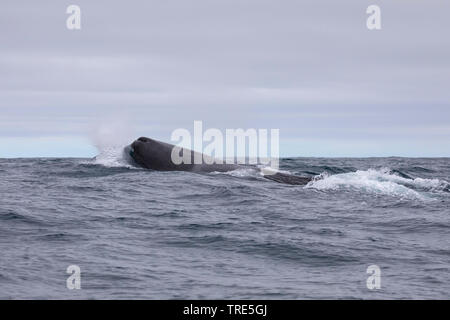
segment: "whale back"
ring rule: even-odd
[[[161,171],[183,171],[206,172],[224,172],[234,170],[239,168],[242,166],[231,164],[222,164],[215,162],[211,164],[204,163],[203,159],[208,157],[204,155],[186,148],[181,148],[171,144],[144,137],[141,137],[131,144],[131,155],[137,163],[146,168]],[[175,164],[172,160],[172,153],[173,151],[181,157],[189,157],[191,163],[185,163]],[[202,164],[197,164],[194,163],[195,158],[202,159]],[[174,151],[175,146],[177,149]]]

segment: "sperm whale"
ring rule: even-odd
[[[208,158],[213,161],[204,161],[197,165],[194,160],[197,157],[201,159],[207,159],[208,157],[204,155],[185,148],[184,149],[171,144],[144,137],[140,137],[127,147],[126,146],[125,151],[139,166],[149,169],[161,171],[186,171],[199,173],[222,172],[226,172],[249,167],[249,165],[219,163],[213,159]],[[305,185],[312,180],[310,177],[304,177],[278,172],[272,172],[268,173],[263,170],[261,172],[265,178],[276,182],[294,185]],[[174,147],[178,148],[179,153],[185,156],[187,153],[191,160],[187,163],[174,163],[172,156]],[[258,170],[262,170],[254,166],[250,166]]]

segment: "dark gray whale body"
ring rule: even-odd
[[[160,171],[187,171],[199,173],[220,172],[226,172],[250,167],[256,170],[261,170],[255,166],[232,164],[223,164],[215,163],[209,164],[205,163],[199,164],[194,164],[194,159],[195,155],[200,156],[204,156],[188,149],[180,149],[180,155],[190,154],[191,159],[190,163],[185,163],[175,164],[172,160],[172,151],[175,146],[170,144],[144,137],[141,137],[133,142],[131,145],[125,148],[125,152],[131,156],[137,164],[145,168]],[[304,185],[311,181],[311,178],[292,175],[276,172],[278,173],[267,175],[262,175],[267,179],[282,183],[294,185]]]

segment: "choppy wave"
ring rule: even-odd
[[[330,173],[327,171],[313,177],[313,180],[303,188],[307,189],[314,189],[324,191],[336,191],[343,190],[385,195],[403,198],[426,200],[430,200],[429,195],[433,193],[450,191],[450,184],[445,180],[434,178],[429,179],[420,177],[412,178],[401,171],[388,168],[358,170],[350,172],[340,173]],[[100,165],[108,168],[137,168],[133,163],[129,156],[124,152],[124,147],[120,146],[108,147],[102,148],[98,156],[86,163],[89,164]],[[246,179],[264,180],[263,177],[269,171],[273,171],[273,168],[257,168],[249,167],[247,168],[242,168],[227,172],[214,172],[210,175],[220,175]],[[276,171],[286,174],[295,174],[290,171],[280,169]]]
[[[315,177],[305,188],[311,188],[321,190],[348,190],[361,191],[378,194],[382,194],[410,198],[427,199],[426,193],[428,193],[448,191],[449,184],[446,180],[418,178],[411,179],[402,177],[388,168],[377,169],[359,170],[355,172],[342,173],[332,175],[325,173]]]
[[[281,170],[295,175],[316,177],[308,186],[292,186],[267,180],[257,170],[246,168],[225,173],[202,174],[131,169],[121,147],[104,147],[95,159],[0,159],[0,271],[0,298],[51,299],[72,298],[95,299],[149,299],[255,298],[268,299],[278,297],[292,299],[323,298],[387,299],[428,298],[447,298],[450,291],[448,242],[443,241],[449,234],[450,180],[450,160],[393,158],[369,159],[326,159],[308,158],[280,159]],[[367,265],[376,264],[390,277],[389,285],[376,292],[366,290],[365,280]],[[81,289],[75,293],[65,287],[67,265],[76,264],[86,271]]]
[[[96,157],[89,161],[83,164],[87,164],[100,165],[109,168],[116,168],[120,167],[131,168],[137,168],[133,164],[129,157],[124,150],[124,146],[110,146],[104,147],[99,151],[101,152]]]

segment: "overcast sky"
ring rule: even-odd
[[[0,9],[0,157],[47,156],[94,156],[97,152],[92,138],[100,130],[113,130],[118,139],[132,139],[142,135],[168,141],[173,130],[179,128],[192,129],[194,120],[202,120],[205,128],[280,128],[282,156],[450,156],[450,1],[416,0],[351,0],[272,1],[260,0],[118,1],[82,0],[62,1],[2,0]],[[369,31],[366,26],[366,9],[371,3],[381,6],[382,30]],[[66,9],[71,3],[81,7],[81,30],[68,30]]]

